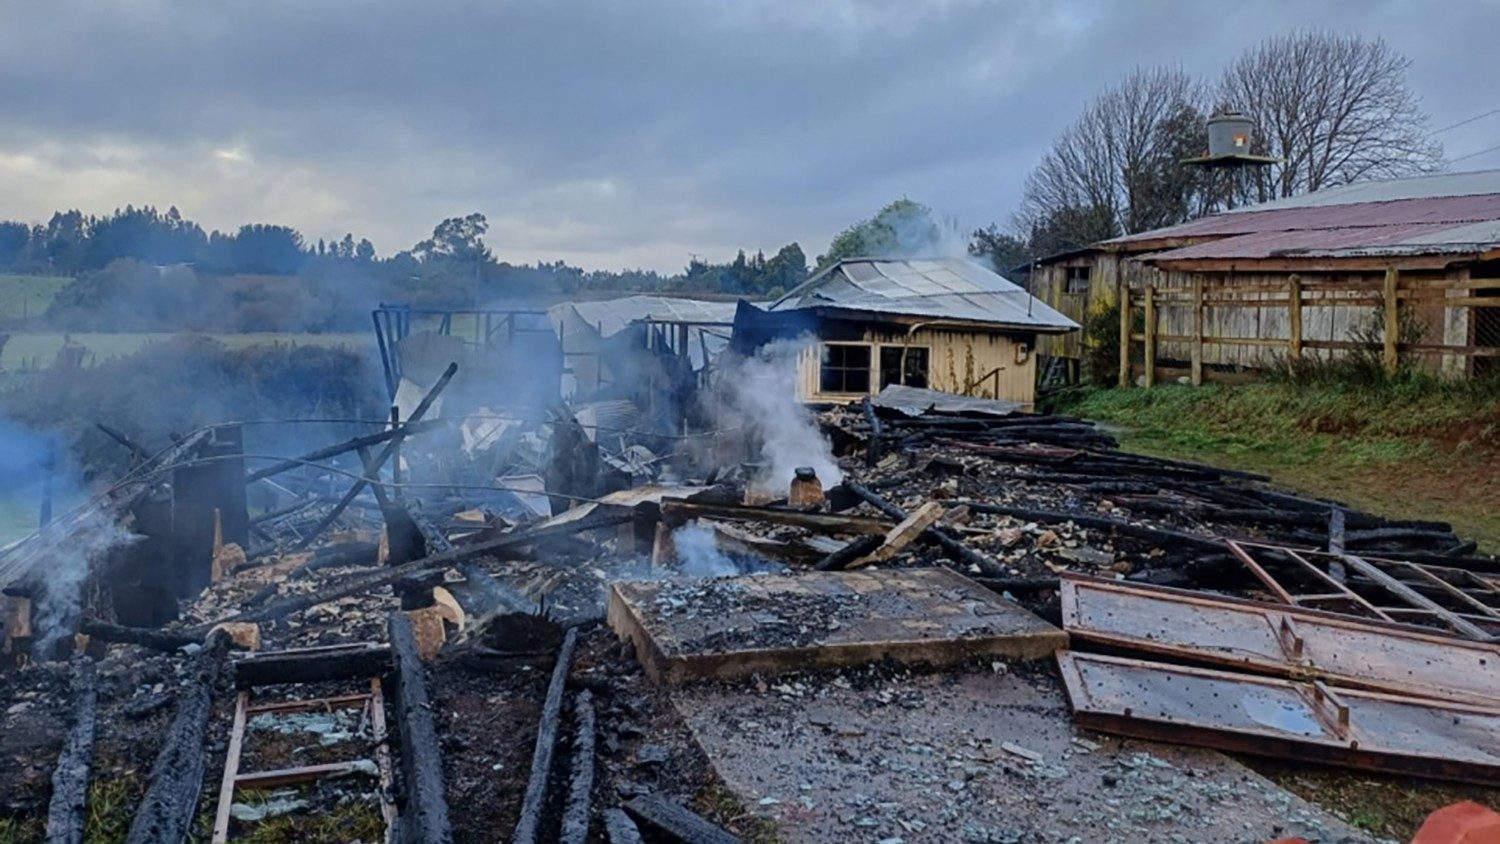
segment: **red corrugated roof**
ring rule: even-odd
[[[1346,250],[1369,250],[1395,246],[1410,238],[1428,235],[1454,228],[1453,223],[1441,223],[1322,229],[1295,231],[1272,230],[1221,238],[1153,255],[1151,261],[1165,261],[1200,259],[1250,259],[1303,256],[1327,256]],[[1447,251],[1435,245],[1426,250],[1432,252]]]
[[[1300,248],[1339,248],[1332,243],[1363,244],[1362,238],[1380,238],[1380,232],[1368,229],[1416,225],[1457,224],[1500,219],[1500,194],[1480,195],[1426,198],[1221,214],[1170,227],[1105,241],[1105,245],[1123,245],[1166,238],[1226,237],[1236,235],[1299,232],[1319,233],[1328,239],[1326,245],[1317,237],[1295,240]],[[1365,235],[1335,234],[1352,229]]]

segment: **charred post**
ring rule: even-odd
[[[132,821],[126,840],[127,844],[157,844],[186,841],[195,817],[202,787],[206,755],[203,748],[205,731],[210,713],[215,688],[229,645],[229,636],[221,632],[211,636],[195,659],[193,678],[188,689],[181,693],[176,714],[153,766],[150,783]]]
[[[388,632],[395,679],[395,717],[401,748],[401,768],[405,792],[398,825],[399,840],[408,844],[449,844],[453,839],[445,797],[440,746],[435,720],[427,692],[424,669],[409,619],[403,613],[395,612],[388,617]]]
[[[640,824],[666,840],[680,844],[741,844],[741,839],[683,807],[654,795],[642,795],[624,804],[624,809]]]
[[[47,817],[46,844],[79,844],[83,841],[87,817],[86,806],[91,770],[92,747],[94,742],[97,695],[97,678],[92,660],[83,657],[75,665],[71,689],[74,701],[72,726],[52,776],[52,794]]]
[[[562,844],[587,844],[592,810],[592,793],[594,781],[596,720],[591,691],[584,690],[579,693],[574,706],[574,735],[568,796],[562,819],[560,837]]]
[[[538,841],[539,829],[545,807],[547,786],[550,777],[566,682],[577,643],[577,628],[569,630],[558,652],[542,712],[528,785],[523,800],[520,818],[511,839],[512,844],[534,844]]]

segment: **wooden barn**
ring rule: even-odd
[[[746,355],[777,339],[804,341],[798,357],[798,396],[803,402],[832,404],[859,401],[892,384],[1012,402],[1029,407],[1035,398],[1037,338],[1074,332],[1079,325],[1001,276],[965,258],[881,259],[857,258],[833,264],[764,309],[742,302],[734,320],[733,348]]]
[[[1128,309],[1114,314],[1127,342],[1118,345],[1118,381],[1150,384],[1171,378],[1198,382],[1239,378],[1302,357],[1346,354],[1357,348],[1377,348],[1390,369],[1404,356],[1429,370],[1458,378],[1489,374],[1500,368],[1500,169],[1358,183],[1237,209],[1175,226],[1104,241],[1039,262],[1030,284],[1034,292],[1056,310],[1084,324],[1125,301]],[[1042,338],[1038,353],[1078,361],[1103,332]]]

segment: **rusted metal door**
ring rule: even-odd
[[[1061,597],[1064,626],[1071,638],[1207,664],[1302,679],[1317,678],[1339,685],[1500,707],[1500,646],[1453,637],[1411,626],[1353,618],[1332,613],[1067,574],[1061,580]]]

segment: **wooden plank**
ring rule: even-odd
[[[237,780],[246,726],[249,695],[249,691],[241,691],[237,695],[229,745],[227,752],[216,809],[215,821],[211,840],[212,844],[226,844],[228,838],[232,804]]]
[[[1193,328],[1193,342],[1191,348],[1191,369],[1190,380],[1192,385],[1200,387],[1203,382],[1204,309],[1204,281],[1202,275],[1194,275],[1193,280],[1192,322]]]
[[[235,777],[234,784],[235,789],[260,789],[307,783],[327,778],[351,775],[360,771],[362,767],[357,761],[347,761],[240,774]]]
[[[756,521],[800,527],[819,532],[857,534],[883,535],[891,529],[891,523],[878,519],[855,515],[797,511],[737,504],[715,504],[694,502],[681,499],[663,498],[660,502],[664,519],[677,524],[692,518],[703,518],[748,521]]]
[[[680,844],[742,844],[742,840],[687,809],[654,795],[642,795],[624,804],[624,810],[642,825],[668,840]]]
[[[96,732],[97,676],[92,659],[85,659],[74,662],[70,687],[73,700],[71,726],[51,777],[52,793],[49,803],[45,832],[45,844],[80,844],[84,841],[87,823],[87,801],[92,768],[92,755]]]
[[[445,795],[441,746],[438,737],[435,714],[427,692],[424,666],[418,654],[411,624],[405,615],[399,611],[388,614],[388,635],[394,668],[396,725],[400,740],[402,773],[406,797],[399,826],[404,844],[451,844],[453,838]]]
[[[370,679],[369,709],[375,760],[379,774],[381,813],[386,825],[385,841],[389,842],[393,840],[398,821],[398,809],[391,799],[394,789],[394,776],[390,753],[389,736],[385,714],[385,701],[381,679],[377,677]]]
[[[1302,299],[1301,276],[1293,273],[1289,278],[1288,285],[1288,301],[1289,329],[1288,352],[1290,360],[1295,361],[1300,360],[1302,353],[1303,326],[1302,317]]]
[[[1383,342],[1383,362],[1387,375],[1393,375],[1397,370],[1399,361],[1397,345],[1399,341],[1399,304],[1397,296],[1397,289],[1399,274],[1396,268],[1390,268],[1385,271],[1384,284],[1384,300],[1383,307],[1384,319]]]
[[[1120,341],[1117,385],[1122,388],[1130,386],[1130,346],[1132,331],[1131,308],[1131,292],[1127,284],[1122,281],[1118,287],[1117,299],[1119,307],[1120,320],[1119,333]]]
[[[1155,303],[1155,286],[1148,284],[1144,291],[1144,383],[1147,388],[1154,386],[1155,380],[1155,364],[1158,327],[1156,323],[1157,317]]]
[[[887,659],[902,663],[954,664],[978,655],[1038,660],[1067,643],[1065,635],[1048,623],[950,569],[934,568],[846,572],[813,572],[720,579],[711,582],[716,593],[729,597],[716,603],[711,614],[672,614],[658,598],[686,586],[669,582],[619,582],[611,587],[607,620],[622,640],[631,641],[646,672],[657,682],[672,684],[695,678],[726,678],[860,664]],[[828,606],[806,611],[838,623],[808,634],[789,634],[776,609],[791,603]]]
[[[247,712],[252,715],[263,713],[290,713],[314,711],[329,711],[337,709],[347,709],[362,708],[370,699],[370,694],[358,694],[341,696],[288,701],[277,701],[252,705],[248,707]]]
[[[884,537],[882,543],[874,552],[852,564],[850,569],[887,560],[902,552],[938,521],[944,513],[944,505],[935,501],[929,501],[912,511],[901,523],[890,529]]]

